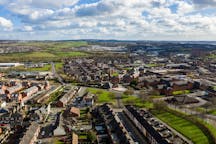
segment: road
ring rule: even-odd
[[[57,78],[59,82],[63,85],[65,85],[64,81],[63,80],[58,74],[56,71],[55,67],[55,63],[51,62],[52,68],[52,72],[55,78],[56,77]]]
[[[139,143],[140,144],[148,144],[147,140],[145,139],[144,135],[142,135],[132,122],[123,112],[118,112],[118,116],[124,126],[129,133],[131,137],[132,137],[134,141]]]
[[[123,108],[124,104],[123,106],[122,100],[122,96],[123,92],[112,90],[108,90],[111,92],[115,94],[116,99],[117,103],[117,107],[119,108]]]

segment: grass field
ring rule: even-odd
[[[47,103],[53,102],[59,99],[61,95],[62,97],[63,95],[63,88],[58,89],[56,92],[55,92],[51,94],[50,93],[49,99],[47,99],[46,103],[49,104]]]
[[[63,67],[63,63],[61,62],[57,62],[56,64],[55,62],[55,67],[57,72],[60,71],[62,71]]]
[[[214,59],[216,59],[216,55],[215,54],[211,54],[207,56],[207,58]]]
[[[84,41],[68,41],[66,42],[28,42],[20,43],[4,44],[5,47],[10,46],[8,47],[25,46],[29,46],[39,48],[38,51],[39,52],[24,52],[16,53],[0,54],[0,62],[16,62],[31,61],[35,62],[40,61],[59,61],[63,58],[68,57],[88,56],[88,53],[76,51],[73,51],[73,48],[77,48],[83,46],[88,46],[88,43]]]
[[[115,97],[114,93],[104,90],[91,88],[86,89],[91,93],[96,95],[97,97],[97,103],[115,103],[116,100]]]
[[[151,102],[147,101],[143,101],[139,98],[135,96],[132,96],[124,95],[123,94],[122,99],[123,104],[128,105],[126,104],[131,104],[141,108],[146,108],[150,109],[154,107],[154,104]]]
[[[45,65],[44,67],[38,68],[28,68],[25,70],[30,71],[51,71],[51,65],[49,64]]]
[[[216,140],[216,126],[214,126],[208,123],[201,120],[200,121],[201,123],[205,125],[214,137]]]
[[[57,139],[55,139],[54,142],[54,144],[63,144],[65,143]]]
[[[190,92],[190,90],[178,90],[180,91],[175,91],[171,94],[176,95],[189,94]]]
[[[153,112],[154,115],[170,126],[175,129],[182,134],[192,141],[196,144],[208,144],[209,142],[207,137],[198,126],[197,126],[191,122],[181,117],[177,116],[172,113],[165,111],[156,111],[158,112]]]
[[[5,71],[9,71],[7,72],[11,71],[31,71],[29,72],[38,71],[51,71],[51,65],[50,64],[46,64],[44,67],[34,68],[27,68],[24,66],[19,66],[10,68]]]
[[[88,43],[84,41],[72,41],[56,42],[52,42],[48,41],[50,42],[46,41],[48,42],[30,42],[16,43],[8,44],[4,44],[4,46],[14,46],[12,47],[19,46],[31,46],[40,48],[48,50],[54,50],[52,49],[58,50],[68,48],[79,47],[84,46],[88,46]]]
[[[83,56],[87,56],[87,53],[74,51],[69,51],[71,52],[55,52],[55,55],[59,57],[72,57]]]
[[[208,113],[208,114],[215,115],[216,117],[216,109],[211,109],[213,110],[209,110]]]
[[[70,57],[74,57],[87,56],[90,54],[83,52],[71,51],[69,52],[52,52],[54,53],[48,52],[32,52],[20,53],[2,54],[0,56],[0,62],[30,62],[28,61],[35,62],[39,62],[44,61],[42,62],[51,61],[59,61],[63,58]]]

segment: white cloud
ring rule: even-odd
[[[199,12],[196,7],[200,4],[199,0],[193,0],[193,4],[190,0],[181,1],[183,0],[105,0],[101,0],[97,3],[77,5],[78,0],[21,0],[8,0],[4,7],[13,13],[12,18],[15,14],[21,22],[22,26],[17,26],[14,30],[14,36],[18,36],[20,35],[18,30],[23,29],[24,36],[23,39],[28,38],[27,32],[32,32],[31,37],[36,39],[41,38],[53,39],[86,38],[105,38],[128,39],[182,39],[190,37],[195,38],[190,35],[203,35],[202,39],[206,34],[208,39],[213,38],[216,34],[215,30],[216,28],[216,15],[205,15]],[[209,37],[206,33],[210,33]],[[43,37],[38,36],[43,34]]]
[[[199,8],[212,7],[216,7],[216,0],[192,0],[193,3]]]
[[[28,32],[33,31],[33,28],[30,26],[24,26],[23,29],[23,31],[27,31]]]
[[[35,11],[29,15],[29,18],[32,20],[39,20],[44,19],[50,16],[54,13],[54,11],[47,9],[43,9],[45,10]]]
[[[194,6],[191,4],[184,1],[178,1],[177,4],[178,4],[178,8],[177,12],[180,14],[185,14],[193,11],[194,10]]]
[[[1,27],[5,30],[11,30],[13,27],[13,23],[9,20],[6,19],[2,17],[0,17],[0,27]]]
[[[0,2],[0,4],[11,4],[19,6],[35,8],[48,9],[57,9],[59,8],[72,6],[76,4],[79,0],[2,0],[2,2]]]

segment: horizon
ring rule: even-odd
[[[132,42],[216,42],[216,40],[138,40],[122,39],[49,39],[51,40],[47,39],[40,40],[34,39],[22,39],[24,40],[20,39],[0,39],[0,41],[28,41],[26,42],[36,41],[40,42],[41,41],[118,41],[127,42],[125,41]]]

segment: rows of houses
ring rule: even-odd
[[[49,83],[50,82],[46,81],[42,83],[37,83],[33,82],[31,83],[28,81],[20,81],[22,82],[15,81],[11,81],[9,82],[4,82],[0,83],[0,101],[7,101],[5,102],[13,101],[13,100],[21,102],[23,99],[29,97],[42,90],[48,90],[50,87]]]
[[[133,144],[135,143],[131,137],[129,133],[125,128],[123,124],[121,122],[117,115],[110,106],[111,105],[106,104],[102,104],[104,105],[99,106],[96,111],[97,112],[99,117],[101,117],[105,125],[105,127],[106,133],[100,134],[100,130],[99,128],[95,128],[98,129],[98,133],[99,133],[97,137],[98,141],[101,142],[103,141],[103,139],[109,140],[108,144],[109,143],[113,143],[111,144],[120,143],[129,144]]]
[[[34,144],[36,141],[40,131],[40,125],[34,122],[32,123],[31,124],[26,132],[22,138],[19,144]]]
[[[164,124],[155,118],[152,114],[147,111],[138,109],[132,106],[128,105],[126,105],[124,109],[125,114],[127,115],[134,124],[140,131],[148,140],[150,144],[177,144],[175,143],[181,144],[183,144],[192,143],[189,141],[181,135],[173,131],[168,127]]]
[[[75,87],[73,87],[67,92],[56,102],[56,106],[59,107],[65,107],[68,103],[69,101],[70,103],[71,99],[73,99],[78,91],[79,91],[79,88],[74,86]]]

